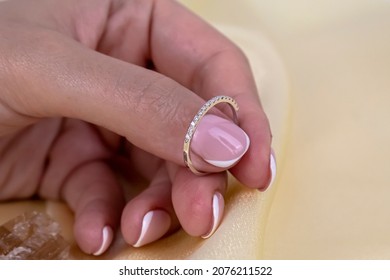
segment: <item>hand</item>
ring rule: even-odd
[[[143,246],[182,226],[190,235],[207,237],[213,233],[221,220],[224,205],[223,198],[227,183],[227,168],[243,184],[251,188],[264,190],[271,180],[271,135],[269,125],[260,103],[248,62],[242,52],[226,38],[186,9],[172,1],[132,0],[56,0],[13,0],[0,4],[0,199],[20,199],[38,195],[45,199],[63,199],[75,213],[74,235],[81,249],[87,253],[98,255],[106,251],[120,222],[123,237],[132,246]],[[200,177],[191,173],[183,164],[183,142],[189,123],[206,100],[220,94],[234,97],[240,106],[239,117],[240,127],[215,115],[208,115],[201,122],[191,146],[195,168],[211,174]],[[134,199],[126,203],[121,188],[115,178],[110,162],[119,156],[125,156],[131,167],[126,172],[139,172],[150,181],[150,185]],[[223,133],[213,137],[208,130],[217,126]],[[233,142],[235,149],[227,149]]]

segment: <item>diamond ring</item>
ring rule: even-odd
[[[204,115],[215,106],[221,103],[227,103],[231,107],[233,114],[233,121],[238,125],[238,119],[237,112],[239,109],[238,103],[232,98],[228,96],[216,96],[206,102],[200,109],[191,122],[189,126],[184,140],[183,153],[184,161],[186,165],[194,174],[199,175],[206,175],[207,173],[199,171],[193,166],[190,155],[190,146],[192,139],[197,127]]]

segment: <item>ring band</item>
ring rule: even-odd
[[[184,161],[186,165],[194,174],[199,175],[204,175],[208,173],[199,171],[193,166],[190,155],[190,146],[192,139],[197,127],[201,120],[206,114],[210,110],[215,106],[221,103],[227,103],[231,107],[233,114],[233,121],[238,125],[238,119],[237,112],[239,109],[238,103],[232,98],[228,96],[216,96],[211,99],[204,104],[200,109],[191,122],[185,136],[184,144],[183,149],[183,153]]]

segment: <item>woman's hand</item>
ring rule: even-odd
[[[19,199],[38,195],[45,199],[64,199],[75,213],[74,235],[81,249],[87,253],[99,255],[107,249],[120,222],[124,239],[133,246],[141,246],[156,240],[181,225],[190,235],[207,237],[214,232],[221,220],[224,206],[223,197],[227,183],[227,168],[242,184],[255,189],[266,189],[271,179],[271,133],[267,119],[262,109],[248,62],[240,50],[222,35],[176,2],[165,0],[33,0],[11,0],[0,4],[0,200]],[[191,145],[193,162],[196,169],[211,173],[207,176],[197,177],[183,165],[183,140],[190,122],[205,101],[217,95],[232,96],[240,105],[239,118],[240,128],[233,123],[215,115],[207,115],[201,122]],[[129,164],[128,173],[139,172],[150,181],[150,185],[134,199],[126,203],[121,188],[115,178],[110,162],[119,156],[125,156]]]

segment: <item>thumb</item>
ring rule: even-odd
[[[21,65],[17,70],[19,78],[11,82],[10,91],[5,96],[5,103],[20,115],[27,116],[29,121],[47,117],[64,117],[75,118],[101,126],[127,138],[131,143],[161,158],[183,165],[183,146],[185,134],[193,118],[205,101],[194,93],[173,80],[158,73],[105,55],[86,48],[74,41],[58,35],[54,40],[46,41],[29,50],[29,56],[13,55],[13,65]],[[223,118],[221,116],[207,115],[201,121],[191,144],[192,160],[196,169],[209,172],[221,171],[233,165],[246,151],[249,145],[249,140],[244,131],[231,121]]]

